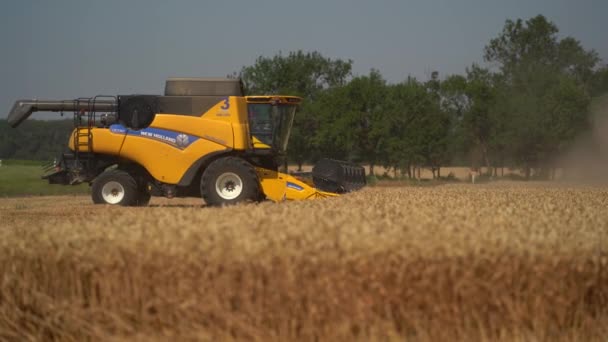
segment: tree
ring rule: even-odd
[[[436,71],[431,74],[431,78],[424,85],[427,91],[428,107],[421,119],[423,126],[419,128],[422,130],[424,139],[422,156],[426,166],[430,167],[434,178],[440,177],[440,167],[449,161],[448,150],[449,152],[450,128],[451,124],[449,114],[441,109],[441,82],[439,78],[439,73]]]
[[[445,156],[447,149],[447,128],[444,113],[440,112],[438,107],[437,98],[429,88],[429,84],[423,84],[410,77],[403,82],[388,87],[385,114],[384,120],[380,123],[386,137],[381,145],[383,166],[401,170],[411,178],[414,177],[414,168],[426,165],[433,167]],[[431,88],[437,85],[432,83]]]
[[[557,35],[559,31],[556,25],[549,21],[541,14],[524,22],[520,19],[515,21],[507,20],[502,32],[498,37],[491,40],[484,50],[484,59],[489,62],[498,64],[504,75],[509,76],[516,76],[523,69],[533,72],[536,66],[547,66],[566,73],[577,78],[579,82],[586,82],[593,74],[593,69],[599,61],[597,53],[593,50],[585,51],[576,39],[569,37],[559,40]]]
[[[380,148],[382,141],[385,137],[382,122],[384,117],[386,92],[386,83],[379,72],[371,69],[370,75],[354,77],[347,85],[328,91],[321,101],[316,102],[321,105],[315,107],[320,119],[320,128],[317,132],[315,142],[319,149],[325,152],[328,156],[359,161],[367,161],[370,165],[370,174],[373,174],[374,166],[378,163],[381,152]]]
[[[280,52],[271,58],[261,56],[257,58],[254,65],[243,67],[240,72],[247,94],[281,94],[302,96],[305,100],[294,121],[288,152],[288,157],[297,162],[300,169],[303,162],[314,157],[315,152],[312,148],[313,136],[319,127],[316,113],[312,110],[314,102],[327,90],[345,85],[351,74],[352,64],[351,60],[332,59],[324,57],[318,52],[311,52],[295,51],[285,56]]]
[[[475,64],[466,70],[466,76],[454,75],[447,78],[442,84],[441,90],[442,98],[442,108],[449,113],[453,120],[454,126],[454,134],[458,138],[453,140],[458,146],[461,152],[465,154],[473,154],[471,162],[472,168],[478,168],[482,161],[489,170],[490,166],[489,152],[496,130],[495,120],[497,119],[493,112],[496,97],[495,76],[485,69]]]
[[[579,133],[587,127],[589,120],[587,108],[590,102],[589,93],[593,84],[594,67],[599,61],[596,52],[584,50],[578,41],[570,37],[558,39],[558,28],[543,16],[539,15],[524,22],[520,19],[516,21],[507,20],[501,34],[496,38],[492,39],[485,49],[484,59],[499,66],[504,84],[501,88],[502,93],[496,106],[505,124],[507,143],[513,160],[525,170],[526,178],[530,176],[532,168],[538,168],[541,174],[552,167],[552,161],[573,139]],[[562,127],[567,123],[572,128],[566,129]]]
[[[599,96],[608,93],[608,65],[604,65],[595,72],[592,78],[592,96]]]
[[[362,76],[354,78],[345,88],[350,99],[350,103],[347,110],[348,120],[350,124],[346,129],[351,131],[351,133],[354,138],[353,153],[357,155],[358,159],[367,161],[370,166],[370,175],[374,175],[374,166],[378,163],[381,152],[380,147],[383,139],[386,137],[382,129],[382,123],[385,113],[386,82],[378,71],[372,69],[368,76]]]
[[[32,120],[27,120],[17,128],[12,128],[6,120],[0,120],[0,159],[51,160],[66,150],[68,140],[73,129],[73,120],[54,120],[50,121]]]

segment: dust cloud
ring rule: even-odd
[[[577,140],[571,149],[568,150],[557,162],[558,167],[561,168],[563,173],[561,179],[567,181],[572,181],[593,184],[608,184],[608,95],[605,95],[592,105],[593,126],[591,131]]]

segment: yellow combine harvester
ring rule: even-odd
[[[75,128],[68,142],[70,152],[62,154],[59,162],[49,165],[43,178],[54,184],[72,185],[87,182],[92,185],[92,200],[98,204],[114,204],[128,206],[147,205],[151,196],[180,197],[202,197],[208,205],[220,205],[268,199],[275,201],[312,199],[333,196],[365,186],[365,176],[363,168],[349,163],[326,159],[320,161],[313,170],[312,183],[277,171],[284,157],[295,113],[302,98],[291,96],[244,96],[241,80],[225,79],[180,79],[167,80],[164,96],[150,95],[137,95],[101,96],[65,101],[20,100],[15,103],[7,120],[15,128],[35,111],[74,111]]]

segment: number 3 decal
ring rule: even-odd
[[[228,110],[230,107],[229,97],[225,97],[224,99],[223,97],[223,104],[224,102],[223,106],[220,107],[220,109],[224,110]]]

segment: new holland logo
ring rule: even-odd
[[[176,138],[176,145],[181,148],[182,148],[186,147],[189,143],[189,139],[187,135],[185,134],[178,134]]]
[[[286,184],[288,188],[290,188],[300,191],[302,191],[304,188],[298,185],[291,182],[287,182],[287,184]]]

